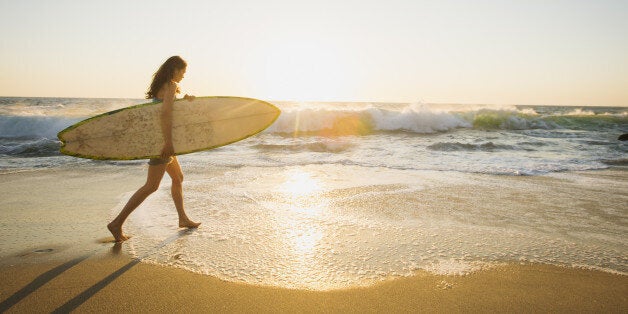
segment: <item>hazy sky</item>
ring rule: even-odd
[[[594,0],[539,1],[417,0],[318,0],[137,1],[64,1],[0,0],[0,96],[114,97],[142,98],[155,70],[170,55],[180,54],[189,64],[182,91],[198,95],[236,95],[272,100],[356,101],[585,105],[605,105],[628,106],[628,1]]]

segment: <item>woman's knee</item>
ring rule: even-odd
[[[157,184],[146,183],[142,188],[144,191],[150,194],[151,194],[157,191],[159,187],[159,186],[158,182]]]
[[[184,178],[182,173],[180,173],[172,177],[172,184],[182,184]]]

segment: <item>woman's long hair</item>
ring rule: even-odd
[[[164,62],[153,76],[153,79],[149,89],[146,93],[146,99],[151,99],[156,97],[159,91],[165,83],[171,81],[174,75],[175,70],[179,70],[187,67],[187,63],[179,56],[172,56]],[[178,90],[175,92],[179,92]]]

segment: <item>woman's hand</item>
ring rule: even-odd
[[[165,143],[161,153],[161,158],[165,159],[170,157],[174,155],[174,150],[173,143],[171,142],[167,143]]]
[[[183,98],[189,101],[193,101],[196,97],[192,95],[185,94]]]

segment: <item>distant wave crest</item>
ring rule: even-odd
[[[416,133],[431,133],[447,131],[458,128],[468,128],[473,126],[461,117],[447,112],[434,111],[418,106],[409,106],[400,110],[393,110],[371,107],[359,109],[340,109],[318,108],[292,109],[284,110],[274,125],[269,128],[268,132],[277,133],[311,134],[325,136],[360,135],[367,135],[375,132],[398,131]]]
[[[339,136],[350,135],[366,135],[379,132],[403,132],[421,134],[426,134],[449,131],[461,128],[469,128],[483,130],[514,130],[557,129],[566,128],[570,129],[595,130],[600,128],[613,129],[628,124],[628,117],[624,114],[595,114],[590,111],[574,110],[566,113],[546,115],[539,114],[531,109],[519,109],[512,107],[493,109],[480,108],[463,111],[449,110],[439,110],[423,105],[413,104],[397,109],[385,109],[372,106],[357,109],[311,108],[293,108],[285,109],[277,121],[266,131],[273,133],[283,133],[295,135]]]

